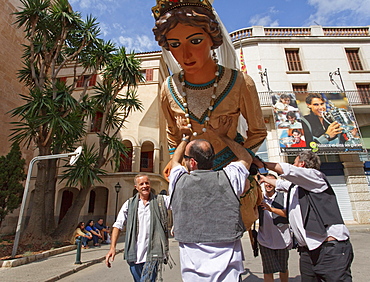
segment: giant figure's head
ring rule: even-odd
[[[212,7],[208,0],[165,0],[157,0],[157,5],[151,9],[156,20],[153,30],[155,38],[159,45],[167,50],[170,50],[166,35],[172,29],[176,27],[178,23],[185,25],[201,28],[209,35],[213,43],[211,48],[215,49],[223,43],[222,34],[219,24],[217,21],[215,16],[212,11]]]

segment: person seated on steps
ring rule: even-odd
[[[75,244],[76,242],[76,240],[80,235],[82,243],[82,247],[83,249],[87,249],[89,248],[87,244],[90,239],[91,241],[93,237],[91,233],[87,232],[85,229],[85,225],[83,222],[79,222],[75,230],[70,242],[72,243],[70,244]]]
[[[102,237],[99,230],[94,226],[94,222],[93,220],[89,220],[86,224],[86,225],[85,229],[92,234],[93,245],[96,246],[100,246],[99,242],[98,242]],[[90,238],[89,242],[91,240]]]
[[[109,227],[104,224],[104,220],[103,218],[99,218],[97,222],[96,222],[94,226],[99,230],[101,235],[102,235],[102,244],[108,244],[107,240],[110,232]]]

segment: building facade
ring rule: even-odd
[[[143,105],[144,110],[131,113],[124,127],[119,134],[123,144],[129,149],[128,156],[123,156],[118,172],[114,172],[110,164],[103,167],[108,173],[101,176],[103,183],[93,187],[82,208],[79,220],[86,221],[90,219],[96,220],[102,216],[109,225],[113,224],[116,214],[124,202],[136,193],[134,185],[134,176],[139,173],[147,173],[151,180],[151,186],[155,193],[166,193],[168,186],[167,182],[162,175],[162,171],[169,161],[167,145],[165,120],[160,108],[160,92],[161,84],[169,74],[160,52],[151,52],[147,53],[136,54],[137,58],[141,60],[141,71],[145,79],[145,83],[138,83],[137,94]],[[79,187],[67,187],[63,182],[58,185],[56,190],[55,217],[56,222],[60,221],[66,213],[78,191]],[[85,140],[87,144],[98,143],[99,115],[87,122],[87,135]],[[73,79],[73,69],[65,68],[60,74],[63,80]],[[99,76],[90,79],[88,91],[93,94],[93,86],[100,80]],[[78,96],[78,88],[75,95]]]
[[[2,145],[0,148],[0,155],[6,155],[10,150],[11,143],[9,140],[12,126],[9,122],[14,121],[8,112],[22,103],[19,94],[26,94],[27,90],[22,83],[20,83],[17,76],[17,72],[23,67],[21,58],[23,54],[22,44],[24,43],[24,34],[22,30],[17,28],[14,24],[15,20],[13,13],[17,11],[17,7],[21,6],[21,1],[17,0],[0,0],[1,9],[0,14],[0,47],[0,58],[1,62],[0,67],[0,75],[2,79],[0,81],[0,93],[2,102],[0,104],[0,115],[1,113],[0,125],[1,129],[0,134],[0,140]],[[24,150],[23,153],[24,155],[29,161],[32,156],[29,151]]]
[[[312,92],[323,93],[344,92],[349,105],[355,118],[362,137],[361,141],[364,148],[370,149],[370,44],[369,27],[327,27],[317,26],[294,28],[256,26],[235,31],[230,34],[238,56],[241,48],[248,74],[255,80],[268,132],[268,137],[264,148],[260,149],[263,158],[275,162],[291,162],[294,157],[282,152],[279,142],[280,134],[276,126],[276,121],[273,111],[273,96],[277,93],[288,93],[299,94]],[[368,156],[365,152],[355,153],[336,152],[329,154],[320,154],[323,163],[322,170],[326,173],[336,192],[341,210],[344,218],[347,222],[370,223],[370,196],[367,176]],[[304,103],[299,107],[306,108]]]
[[[268,137],[258,153],[264,160],[291,162],[293,156],[281,152],[273,109],[272,97],[274,93],[335,92],[340,88],[345,92],[349,104],[356,118],[364,147],[370,150],[370,44],[369,27],[353,27],[327,28],[318,26],[303,28],[278,28],[256,27],[241,29],[230,34],[238,57],[242,48],[247,72],[255,80],[266,125],[268,129]],[[166,136],[166,124],[160,106],[160,91],[162,83],[169,74],[161,52],[136,53],[137,58],[141,59],[141,70],[147,82],[139,84],[137,92],[144,108],[143,112],[133,112],[119,135],[122,141],[130,151],[127,157],[122,161],[118,172],[114,172],[109,166],[105,167],[109,174],[102,176],[103,183],[93,188],[81,210],[80,220],[84,221],[103,217],[110,226],[114,221],[117,211],[125,201],[134,194],[134,176],[141,171],[147,173],[152,181],[152,187],[156,193],[165,192],[168,184],[161,174],[169,160]],[[323,169],[337,194],[342,213],[347,223],[370,223],[370,201],[369,184],[366,172],[369,159],[366,153],[320,154],[323,164]],[[80,187],[68,187],[63,183],[57,182],[55,209],[55,221],[60,221],[72,203]],[[85,140],[89,143],[97,143],[98,116],[87,122],[88,132]],[[2,227],[1,232],[10,232],[14,230],[17,217],[15,212]],[[72,76],[72,69],[65,68],[60,74],[65,80]],[[32,206],[32,190],[26,208],[28,214]],[[90,91],[99,78],[97,77],[90,81]],[[21,102],[16,100],[19,95],[14,95],[14,105]],[[333,81],[331,83],[329,72]]]

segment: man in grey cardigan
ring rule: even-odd
[[[248,185],[247,179],[252,158],[245,148],[227,136],[228,130],[232,121],[230,117],[222,116],[219,120],[219,124],[217,129],[210,127],[218,136],[233,152],[239,160],[228,165],[221,171],[212,171],[214,153],[212,145],[206,140],[199,139],[191,141],[189,132],[176,149],[172,159],[172,167],[169,178],[170,182],[169,189],[174,221],[174,238],[179,241],[182,279],[186,281],[237,281],[244,270],[243,263],[243,253],[240,239],[245,229],[241,219],[239,197]],[[187,170],[180,164],[184,157]]]
[[[155,282],[157,275],[157,271],[161,269],[161,265],[167,261],[168,257],[168,245],[167,210],[169,206],[169,196],[155,195],[151,192],[150,181],[148,176],[144,174],[135,175],[135,186],[138,193],[124,203],[113,226],[110,250],[106,256],[106,265],[111,268],[111,262],[115,259],[116,250],[115,250],[120,230],[126,225],[125,249],[124,258],[128,263],[135,282],[146,281]]]

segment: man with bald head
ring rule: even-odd
[[[250,184],[247,179],[252,158],[244,147],[227,136],[232,119],[223,115],[219,120],[219,124],[217,129],[210,126],[211,130],[230,148],[237,157],[239,161],[232,162],[220,171],[211,170],[215,154],[212,145],[206,140],[198,139],[190,142],[190,132],[182,131],[187,133],[177,148],[172,159],[172,167],[169,177],[170,181],[169,188],[174,221],[174,237],[179,242],[182,280],[186,281],[238,281],[242,272],[244,271],[242,247],[240,239],[245,231],[244,225],[241,219],[239,197]],[[181,165],[183,158],[187,168]]]

